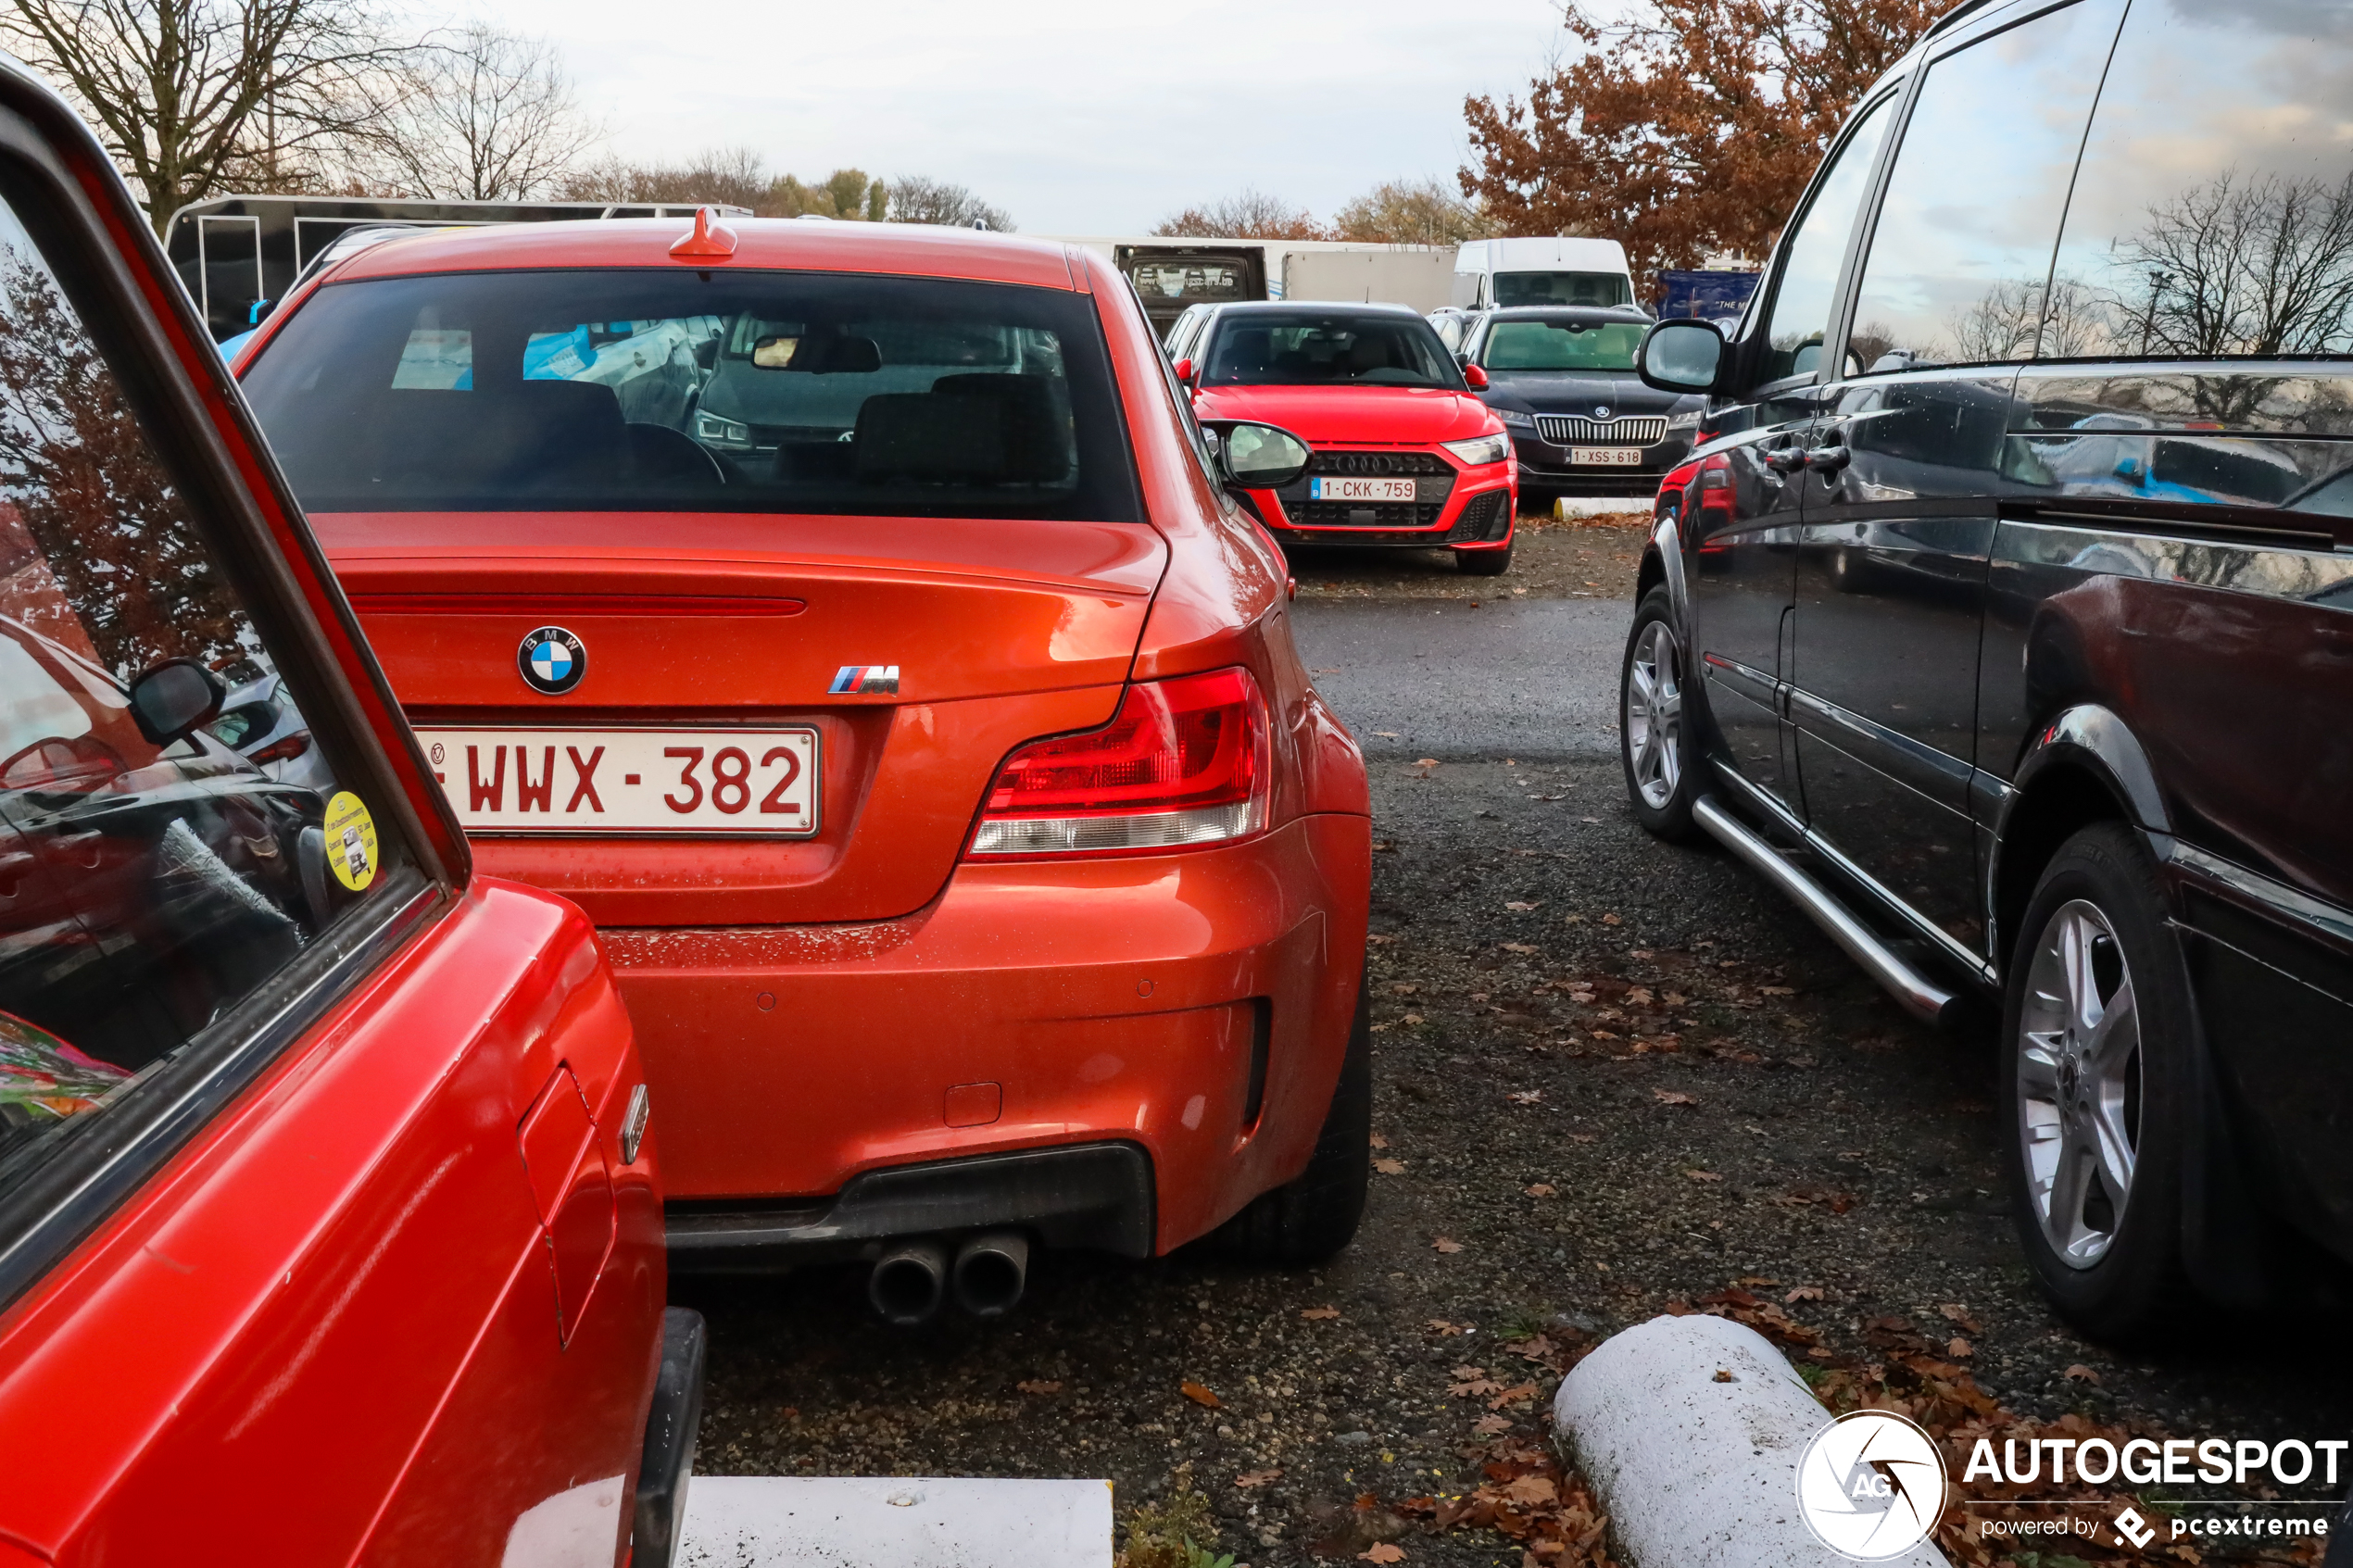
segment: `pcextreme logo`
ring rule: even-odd
[[[1803,1519],[1818,1540],[1832,1551],[1856,1562],[1882,1562],[1903,1555],[1930,1535],[1942,1512],[1945,1492],[1945,1465],[1934,1442],[1923,1429],[1906,1418],[1884,1411],[1863,1410],[1837,1418],[1816,1434],[1800,1458],[1796,1477],[1797,1499]]]

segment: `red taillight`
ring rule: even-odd
[[[1130,685],[1110,724],[1090,733],[1032,743],[1011,756],[993,783],[969,852],[974,857],[1137,852],[1227,842],[1258,833],[1265,824],[1269,789],[1268,719],[1264,699],[1248,670],[1238,667],[1193,676]]]
[[[1730,458],[1725,453],[1716,453],[1704,459],[1700,466],[1699,485],[1701,508],[1730,512],[1735,509]]]
[[[304,754],[309,747],[310,738],[307,731],[297,731],[258,749],[249,755],[248,760],[258,764],[291,760]]]

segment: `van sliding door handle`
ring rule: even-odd
[[[1807,454],[1796,448],[1782,448],[1764,452],[1762,460],[1767,468],[1777,474],[1793,474],[1806,463]]]
[[[1811,449],[1803,455],[1803,465],[1818,473],[1829,474],[1841,470],[1848,465],[1851,459],[1850,450],[1845,445],[1842,444]]]

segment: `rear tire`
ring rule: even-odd
[[[1510,568],[1515,546],[1507,544],[1503,549],[1460,550],[1453,551],[1458,573],[1479,577],[1492,577],[1504,575]]]
[[[1683,842],[1697,836],[1692,809],[1699,789],[1699,752],[1685,652],[1668,589],[1663,584],[1652,588],[1641,600],[1622,660],[1619,728],[1622,761],[1629,802],[1641,825],[1655,837]]]
[[[1227,1222],[1219,1234],[1224,1249],[1251,1263],[1302,1266],[1323,1262],[1347,1247],[1357,1230],[1365,1203],[1369,1179],[1372,1088],[1368,990],[1362,981],[1343,1064],[1327,1114],[1307,1168],[1294,1181],[1262,1195]]]
[[[2026,911],[2006,980],[2001,1073],[2005,1149],[2015,1218],[2030,1267],[2062,1317],[2092,1338],[2122,1345],[2150,1342],[2176,1323],[2196,1299],[2182,1260],[2183,1175],[2196,1121],[2195,1010],[2183,957],[2168,921],[2155,866],[2130,827],[2109,821],[2081,829],[2046,865]]]

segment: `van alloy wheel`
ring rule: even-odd
[[[1635,784],[1644,802],[1655,810],[1665,809],[1675,797],[1681,777],[1682,698],[1680,646],[1667,621],[1655,619],[1643,629],[1631,661],[1626,697],[1627,737]]]
[[[2088,1270],[2105,1256],[2117,1235],[2131,1197],[2141,1134],[2142,1063],[2140,1022],[2132,975],[2112,923],[2097,906],[2079,897],[2054,909],[2033,948],[2016,1034],[2015,1107],[2027,1169],[2029,1202],[2051,1249],[2069,1267]]]

